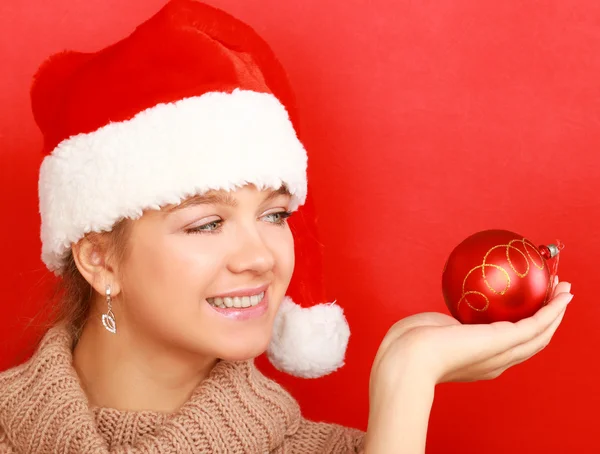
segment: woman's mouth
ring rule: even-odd
[[[252,295],[248,295],[231,297],[221,297],[207,298],[208,305],[219,314],[231,320],[247,320],[260,318],[268,311],[269,301],[267,290]]]
[[[227,309],[232,308],[248,308],[256,306],[262,301],[265,295],[264,291],[257,294],[248,296],[224,297],[207,298],[207,302],[214,307]]]

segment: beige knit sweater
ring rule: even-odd
[[[363,438],[363,432],[331,424],[311,422],[303,418],[296,402],[283,388],[260,373],[251,361],[237,363],[219,362],[209,377],[200,384],[188,401],[175,413],[167,415],[149,411],[129,412],[106,408],[90,408],[72,364],[72,340],[65,329],[56,326],[47,333],[33,357],[25,363],[0,374],[0,453],[258,453],[351,453],[359,451]]]

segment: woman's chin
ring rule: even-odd
[[[250,341],[242,345],[230,345],[229,348],[221,348],[219,358],[228,361],[243,361],[255,359],[266,351],[268,346],[268,342],[250,342]]]

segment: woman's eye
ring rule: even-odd
[[[224,221],[219,219],[193,228],[187,229],[186,233],[190,234],[205,233],[218,233],[222,227]],[[277,225],[284,225],[287,219],[291,216],[292,212],[282,211],[280,212],[276,212],[265,215],[263,219],[270,223]]]
[[[265,215],[264,217],[267,221],[278,225],[282,225],[285,224],[286,220],[291,216],[291,213],[286,211],[281,211],[283,212],[277,212]]]
[[[198,233],[212,233],[218,230],[221,225],[223,221],[221,220],[217,220],[197,227],[195,227],[187,230],[186,232],[191,234]]]

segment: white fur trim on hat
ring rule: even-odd
[[[307,155],[283,106],[273,95],[244,90],[236,90],[231,93],[213,92],[167,104],[160,104],[141,112],[128,121],[111,123],[93,132],[74,136],[63,141],[44,160],[40,169],[39,190],[41,219],[42,259],[51,271],[59,272],[68,249],[88,232],[108,231],[122,218],[138,219],[145,209],[157,209],[165,205],[178,203],[187,197],[211,190],[230,190],[252,183],[260,189],[268,188],[279,189],[284,183],[292,195],[292,211],[305,202],[307,188],[306,175]]]
[[[267,352],[267,356],[271,363],[279,370],[301,378],[317,378],[328,374],[343,366],[350,333],[350,329],[341,307],[335,304],[320,304],[307,308],[303,308],[293,302],[289,297],[285,297],[275,318],[272,336]]]

